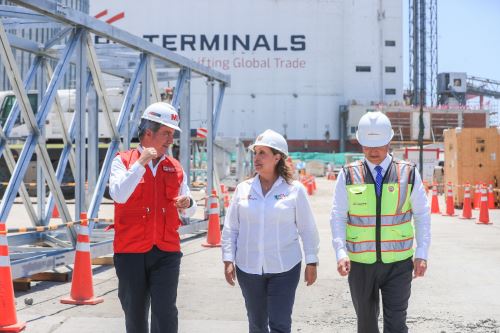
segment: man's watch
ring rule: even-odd
[[[310,266],[316,266],[314,267],[318,266],[318,263],[317,262],[313,263],[309,263],[305,265]]]

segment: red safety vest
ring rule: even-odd
[[[178,232],[181,221],[173,199],[179,195],[180,190],[183,179],[183,171],[179,162],[171,157],[167,157],[158,164],[156,176],[153,176],[151,169],[146,166],[146,172],[134,191],[126,202],[122,204],[115,202],[114,225],[115,232],[114,253],[144,253],[148,251],[155,245],[163,251],[176,252],[180,251],[180,240]],[[127,170],[140,158],[140,151],[133,149],[119,154]]]

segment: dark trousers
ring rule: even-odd
[[[118,282],[118,294],[125,316],[127,333],[149,333],[148,323],[149,309],[151,305],[151,333],[178,333],[178,314],[176,303],[180,264],[182,253],[178,252],[165,252],[154,247],[147,253],[119,253],[114,255],[114,261]]]
[[[282,273],[257,275],[245,273],[236,267],[237,278],[243,294],[245,301],[249,323],[249,333],[287,333],[291,332],[291,318],[296,289],[300,278],[301,263],[299,263],[290,270]]]
[[[348,278],[353,304],[357,315],[358,333],[378,333],[378,318],[380,310],[379,301],[379,291],[382,296],[384,322],[384,333],[405,333],[409,331],[406,322],[408,303],[411,291],[411,286],[413,266],[413,262],[411,258],[406,260],[390,264],[377,263],[373,264],[362,264],[351,261],[351,270]]]

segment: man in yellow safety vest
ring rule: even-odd
[[[413,163],[405,161],[396,161],[389,153],[389,145],[394,133],[389,120],[383,112],[368,112],[360,119],[356,136],[363,150],[366,159],[346,165],[340,173],[336,184],[330,221],[337,260],[337,270],[342,277],[347,275],[353,303],[357,315],[358,331],[365,333],[378,332],[379,294],[381,292],[384,318],[384,332],[408,332],[406,321],[408,302],[410,296],[412,277],[423,277],[427,268],[427,258],[430,241],[430,208],[419,172]],[[412,243],[416,236],[417,245],[415,250]]]

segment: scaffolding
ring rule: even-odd
[[[41,232],[30,232],[9,236],[13,278],[22,277],[72,263],[76,241],[76,233],[74,223],[83,211],[88,214],[92,231],[91,257],[112,253],[113,234],[104,232],[99,223],[95,223],[109,177],[111,163],[118,150],[128,148],[143,110],[150,102],[160,101],[159,82],[163,80],[177,80],[172,103],[179,111],[181,120],[180,151],[179,159],[187,175],[190,175],[190,81],[197,79],[206,80],[207,104],[207,174],[214,175],[213,145],[225,89],[230,83],[229,76],[211,69],[83,13],[54,1],[44,0],[11,0],[12,6],[2,6],[2,19],[15,19],[28,22],[40,17],[58,27],[59,33],[43,44],[7,33],[4,25],[0,22],[0,58],[16,97],[16,101],[4,125],[0,129],[0,156],[4,157],[11,172],[11,177],[0,204],[0,224],[6,222],[17,194],[19,193],[34,227],[48,227],[54,206],[56,206],[66,227],[55,230],[48,228]],[[58,113],[61,123],[64,144],[55,171],[49,156],[44,136],[44,129],[47,117],[53,108]],[[76,93],[75,111],[69,128],[65,125],[62,107],[57,92],[70,65],[74,66],[76,73],[75,87]],[[110,106],[104,73],[128,81],[118,119],[114,119]],[[9,135],[20,113],[30,132],[16,161],[9,146]],[[33,206],[23,180],[32,157],[35,153],[40,172],[37,175],[37,208]],[[75,210],[72,218],[60,185],[68,163],[75,179]],[[100,108],[103,112],[106,125],[111,133],[103,165],[99,169],[98,138],[98,113]],[[22,78],[13,50],[29,52],[33,58],[30,68]],[[32,109],[27,93],[38,79],[39,102],[37,111]],[[192,233],[206,227],[206,221],[190,221],[180,229],[180,233]],[[95,35],[112,42],[108,44],[95,45]],[[207,177],[207,193],[213,188],[213,177]],[[87,105],[87,98],[90,94],[96,97],[93,105]],[[46,198],[45,185],[49,187],[50,193]]]

